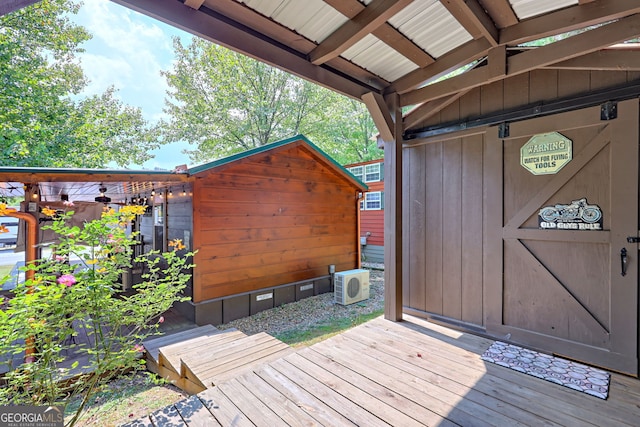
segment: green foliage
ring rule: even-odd
[[[115,97],[113,88],[103,94],[85,99],[77,99],[87,82],[75,55],[82,51],[81,44],[92,37],[85,29],[72,23],[67,16],[77,12],[81,2],[74,0],[43,0],[35,4],[0,17],[0,165],[17,166],[49,166],[102,167],[112,160],[123,166],[134,160],[140,162],[149,158],[148,151],[156,147],[152,128],[142,119],[141,110],[123,106]],[[130,149],[135,142],[135,149]]]
[[[165,111],[171,119],[161,124],[163,136],[167,142],[189,141],[198,148],[189,152],[191,159],[199,163],[240,152],[303,133],[341,162],[353,162],[381,156],[374,143],[368,139],[375,133],[372,119],[362,104],[260,62],[194,37],[189,45],[183,46],[179,39],[174,39],[176,61],[173,69],[164,73],[170,88]]]
[[[52,248],[53,257],[27,267],[26,276],[34,275],[13,291],[15,295],[0,313],[0,360],[8,360],[10,372],[6,375],[7,385],[0,389],[0,404],[66,405],[78,395],[83,396],[71,423],[75,422],[94,392],[111,378],[141,367],[141,340],[156,332],[162,314],[175,302],[185,300],[181,293],[191,277],[187,271],[194,266],[188,262],[193,253],[184,253],[181,241],[172,241],[173,251],[161,254],[154,252],[138,258],[134,262],[145,264],[143,282],[133,286],[134,292],[128,295],[120,291],[119,279],[125,268],[130,267],[135,234],[127,234],[126,229],[131,220],[142,212],[140,206],[126,206],[117,211],[107,209],[100,219],[89,222],[82,227],[66,225],[73,212],[62,213],[44,209],[45,214],[53,217],[50,227],[60,239]],[[75,343],[74,338],[81,331],[87,334],[89,343]],[[81,363],[69,366],[68,358],[84,356]],[[26,354],[25,361],[16,366],[11,365],[12,358],[21,358]],[[80,267],[69,262],[72,257],[81,259]]]

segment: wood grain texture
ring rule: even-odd
[[[356,188],[342,176],[312,155],[302,147],[295,146],[282,150],[249,157],[225,166],[221,173],[209,174],[195,182],[194,207],[194,240],[199,250],[196,258],[194,302],[246,292],[326,275],[330,264],[346,269],[357,268],[359,239],[357,229]]]

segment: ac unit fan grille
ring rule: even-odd
[[[349,281],[347,287],[347,295],[352,299],[358,296],[358,295],[360,291],[360,281],[357,277],[352,277]]]

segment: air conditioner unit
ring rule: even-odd
[[[334,294],[335,302],[343,305],[347,305],[368,299],[369,297],[369,271],[362,268],[335,273],[334,280]]]

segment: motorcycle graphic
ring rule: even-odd
[[[542,208],[539,212],[539,216],[546,222],[573,222],[581,220],[587,223],[597,223],[602,217],[602,213],[598,205],[588,205],[586,198],[580,198],[582,199],[572,201],[571,204],[566,205],[558,204],[553,207],[550,206]]]

